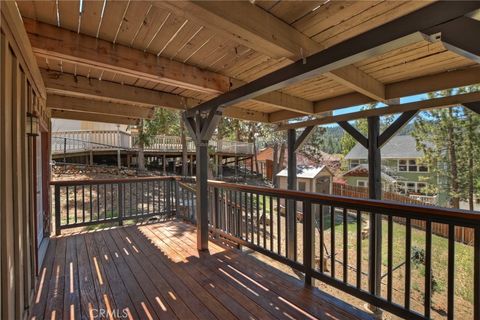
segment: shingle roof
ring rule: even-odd
[[[326,170],[331,174],[330,170],[324,164],[323,166],[317,167],[308,167],[298,166],[297,169],[297,178],[315,178],[321,171]],[[288,176],[288,169],[284,169],[277,174],[277,176],[286,177]]]
[[[395,136],[389,141],[381,148],[381,157],[384,159],[399,159],[420,158],[424,156],[423,152],[416,149],[416,142],[414,137],[409,135],[402,135],[398,136]],[[353,159],[368,159],[368,154],[367,149],[358,142],[352,149],[345,157],[346,160]]]

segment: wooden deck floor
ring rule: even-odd
[[[101,318],[164,319],[341,319],[367,319],[366,314],[344,304],[314,289],[305,289],[301,281],[240,251],[216,242],[210,242],[210,252],[199,253],[195,248],[195,229],[190,225],[182,222],[169,221],[152,224],[133,226],[52,238],[45,261],[45,265],[40,271],[39,281],[32,311],[32,319],[78,319]]]

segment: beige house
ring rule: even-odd
[[[324,165],[319,167],[307,166],[301,166],[297,167],[297,190],[300,191],[312,192],[321,193],[331,194],[332,190],[333,173]],[[287,189],[287,181],[288,173],[286,168],[277,174],[279,178],[280,188]]]

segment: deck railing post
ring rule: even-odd
[[[218,188],[214,187],[213,189],[214,193],[214,203],[213,208],[214,212],[213,217],[214,221],[213,222],[214,228],[217,229],[219,228],[219,221],[220,217],[219,206],[219,192]]]
[[[117,184],[118,190],[118,215],[119,225],[122,226],[123,224],[124,210],[123,205],[124,201],[123,188],[123,184],[119,183]]]
[[[290,190],[297,190],[297,173],[296,156],[295,147],[296,137],[296,133],[295,129],[289,129],[287,141],[288,145],[288,157],[287,162],[288,166],[287,183],[287,188]],[[296,201],[292,200],[287,200],[286,217],[287,232],[286,236],[287,246],[287,258],[294,260],[295,250],[295,233],[296,213]]]
[[[303,203],[303,262],[305,270],[305,286],[312,286],[312,271],[314,264],[314,245],[315,241],[314,236],[314,221],[312,211],[312,205],[311,201],[305,200]]]
[[[55,233],[57,236],[61,234],[61,230],[60,225],[61,227],[61,223],[60,200],[60,187],[59,185],[55,185],[54,190],[55,212]],[[67,196],[68,198],[68,193]]]

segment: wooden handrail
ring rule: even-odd
[[[147,181],[170,180],[178,180],[181,178],[177,176],[155,176],[151,177],[147,177],[127,178],[102,179],[95,179],[73,180],[61,180],[51,181],[49,185],[56,186],[63,186],[86,185],[109,184],[124,183],[143,182]]]
[[[396,213],[400,213],[413,219],[427,216],[443,218],[451,220],[460,221],[464,224],[471,223],[480,224],[480,214],[472,211],[457,209],[443,208],[431,206],[423,206],[411,204],[402,204],[391,201],[364,199],[324,194],[262,187],[230,183],[221,181],[209,180],[209,185],[215,187],[239,191],[257,193],[300,201],[309,200],[316,203],[321,203],[325,205],[339,205],[368,212],[372,211],[376,211],[387,214],[391,211]]]

